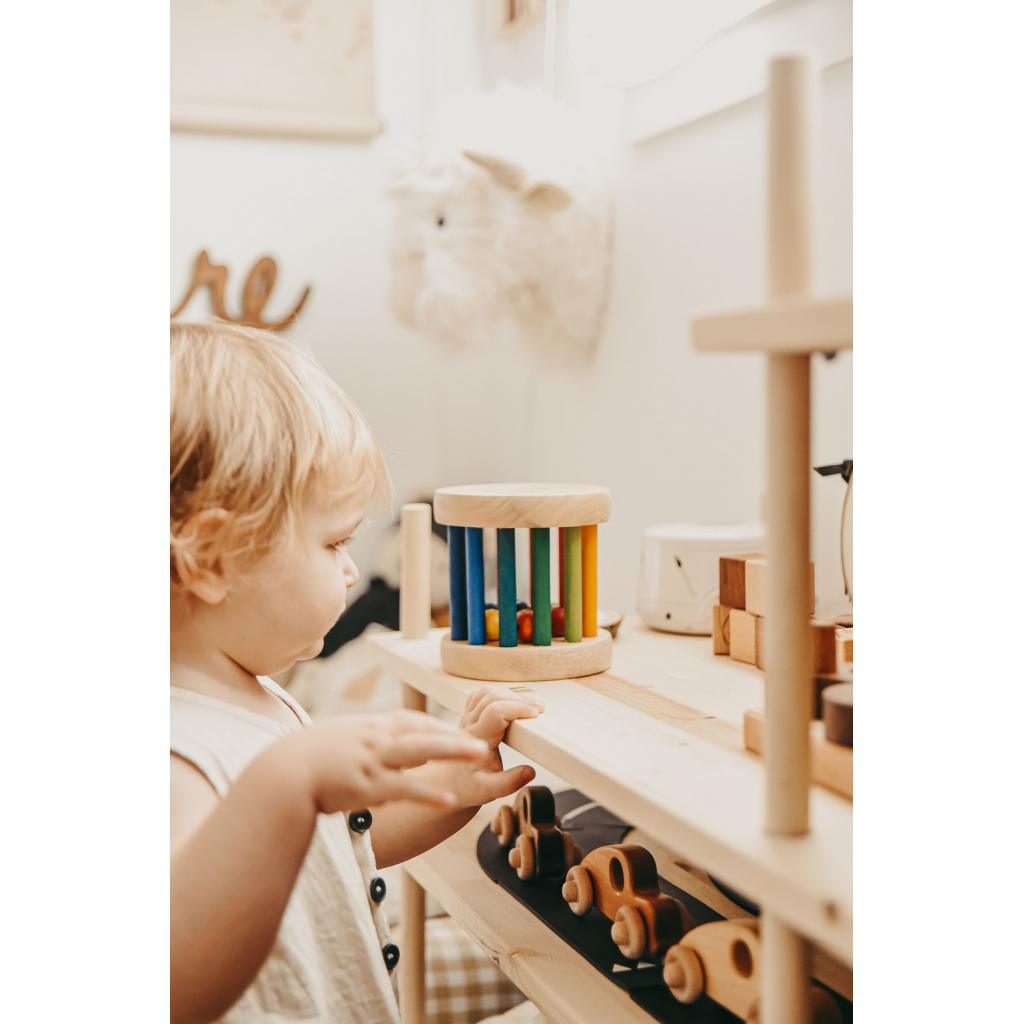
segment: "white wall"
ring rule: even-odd
[[[582,371],[544,371],[516,352],[444,357],[395,322],[386,306],[389,205],[381,193],[392,166],[391,140],[415,127],[445,91],[503,76],[536,77],[543,69],[543,33],[535,27],[496,43],[486,5],[393,2],[376,5],[381,114],[392,134],[372,144],[311,143],[176,135],[172,138],[172,298],[178,298],[198,248],[232,267],[234,301],[248,265],[265,251],[277,257],[282,275],[268,317],[286,307],[307,281],[315,290],[295,329],[366,412],[388,451],[400,498],[445,483],[525,478],[588,480],[612,487],[615,519],[602,530],[601,603],[630,610],[634,605],[640,535],[650,523],[683,519],[734,520],[757,516],[763,487],[763,371],[758,357],[697,355],[689,346],[687,321],[696,310],[756,302],[762,297],[764,101],[754,99],[625,150],[616,189],[616,235],[612,291],[604,335],[593,365]],[[815,276],[821,292],[849,292],[851,284],[851,63],[822,73]],[[852,454],[851,357],[814,366],[814,460],[837,461]],[[835,600],[839,594],[838,522],[843,486],[833,479],[814,482],[818,595]],[[356,545],[356,558],[368,558],[374,530]]]

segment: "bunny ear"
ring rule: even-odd
[[[531,185],[522,192],[525,201],[535,208],[546,211],[555,211],[563,209],[571,203],[571,195],[559,186],[550,182],[541,181]]]
[[[517,191],[522,187],[526,179],[526,172],[520,165],[502,158],[483,154],[470,150],[463,150],[463,156],[470,161],[488,171],[497,182],[507,188]]]

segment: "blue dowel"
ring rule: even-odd
[[[467,614],[466,548],[465,528],[460,526],[448,526],[450,601],[450,633],[452,641],[465,641],[468,637]]]
[[[499,645],[503,647],[518,647],[517,597],[515,540],[515,530],[510,528],[497,528],[498,575]]]
[[[473,645],[482,645],[486,643],[484,602],[483,528],[465,527],[466,545],[467,615],[468,642]]]

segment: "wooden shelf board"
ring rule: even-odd
[[[763,676],[755,669],[712,654],[710,638],[659,634],[627,619],[614,646],[611,671],[582,679],[526,684],[489,684],[540,697],[547,709],[537,719],[512,723],[505,742],[610,808],[659,841],[776,913],[846,963],[852,960],[852,805],[819,788],[811,793],[812,831],[803,837],[770,836],[764,832],[765,777],[761,760],[743,749],[743,712],[764,705]],[[439,646],[444,630],[435,630],[424,640],[406,640],[396,633],[380,633],[368,639],[378,662],[449,710],[461,713],[467,696],[481,684],[445,673],[440,667]]]
[[[795,354],[819,352],[833,352],[852,348],[852,300],[848,298],[804,299],[788,301],[777,301],[767,305],[725,313],[695,317],[692,323],[692,342],[697,350],[710,352],[755,351],[773,354]]]
[[[587,961],[484,873],[475,855],[478,834],[491,819],[494,808],[486,807],[462,830],[442,844],[403,865],[423,888],[427,889],[522,992],[535,1003],[548,1019],[569,1024],[592,1024],[596,1021],[612,1020],[626,1024],[650,1024],[651,1018],[620,989],[601,976]]]

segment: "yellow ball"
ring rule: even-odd
[[[497,641],[499,638],[499,613],[497,609],[485,609],[485,632],[487,641]]]

